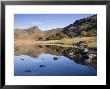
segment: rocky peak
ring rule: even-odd
[[[38,26],[34,26],[29,28],[27,29],[29,30],[40,30]]]

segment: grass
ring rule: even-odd
[[[60,40],[56,40],[42,41],[38,41],[35,43],[40,44],[60,44],[71,45],[77,42],[82,41],[86,41],[89,47],[96,47],[97,45],[97,38],[95,37],[76,37],[72,38],[67,38]]]
[[[71,45],[77,42],[82,41],[86,41],[88,46],[89,47],[93,48],[91,47],[97,47],[97,37],[75,37],[73,38],[66,38],[59,40],[55,40],[41,41],[36,41],[32,40],[34,41],[30,40],[15,40],[15,45],[18,44],[16,45],[20,44],[18,45],[22,44],[21,45],[25,44],[29,45],[36,44],[40,45],[38,44],[43,45],[47,44],[45,45],[49,44],[47,45],[51,44],[55,45],[55,44],[59,45],[57,44],[64,45]]]

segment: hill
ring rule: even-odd
[[[65,38],[80,37],[93,37],[97,36],[97,15],[93,15],[95,16],[92,16],[85,18],[77,20],[73,23],[69,25],[64,27],[65,28],[59,28],[53,29],[46,31],[42,31],[41,28],[40,30],[38,26],[34,26],[26,29],[15,29],[14,32],[15,40],[19,39],[22,40],[38,40],[36,41],[41,40],[59,40]]]

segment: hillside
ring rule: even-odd
[[[56,34],[62,31],[62,29],[60,28],[50,30],[46,31],[43,31],[38,28],[39,27],[35,28],[37,27],[35,26],[32,27],[27,29],[15,29],[14,33],[15,39],[16,40],[17,39],[21,39],[26,40],[24,39],[38,40],[44,40],[48,37],[54,34]]]
[[[59,40],[64,38],[79,37],[79,36],[82,37],[93,37],[97,36],[97,15],[95,15],[90,17],[89,17],[78,20],[77,20],[73,23],[69,25],[64,27],[65,28],[58,28],[46,31],[42,31],[41,28],[40,30],[38,26],[34,26],[26,29],[15,29],[14,33],[15,39],[15,40],[19,39],[22,40],[20,39],[26,40],[24,39],[29,40],[27,39],[32,40],[38,40],[36,41],[41,40]]]
[[[96,36],[97,34],[96,35],[97,25],[97,17],[95,14],[94,16],[88,17],[83,19],[77,20],[72,24],[71,24],[66,27],[65,27],[63,32],[66,34],[70,35],[71,36],[78,36],[83,35],[83,32],[85,32],[85,36]],[[93,31],[93,34],[88,34],[91,32],[92,33]]]
[[[59,33],[55,35],[50,35],[52,36],[48,37],[49,40],[53,39],[56,40],[64,38],[79,37],[77,36],[86,37],[92,37],[97,36],[97,16],[95,15],[90,17],[89,17],[78,20],[77,20],[73,23],[63,28],[62,32]]]

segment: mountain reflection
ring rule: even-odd
[[[15,56],[23,55],[27,55],[32,57],[36,57],[34,58],[38,57],[41,53],[44,53],[51,54],[59,56],[63,55],[63,52],[69,48],[71,47],[63,47],[55,45],[28,45],[20,46],[22,45],[18,46],[15,45],[14,52],[15,52]]]
[[[90,62],[89,63],[86,59],[82,59],[82,57],[78,57],[81,55],[77,53],[77,55],[73,56],[67,55],[71,52],[67,52],[69,49],[69,51],[74,48],[70,46],[71,47],[67,46],[69,47],[64,47],[56,45],[24,45],[20,46],[22,45],[18,46],[20,45],[15,45],[14,51],[15,55],[16,56],[23,55],[27,55],[34,58],[38,58],[40,54],[43,54],[41,53],[46,54],[50,54],[55,55],[57,56],[52,59],[55,60],[59,60],[59,58],[57,57],[64,56],[70,59],[71,60],[72,60],[78,64],[86,65],[92,67],[97,68],[97,60],[96,59]],[[45,65],[39,65],[40,68],[45,67]],[[44,60],[46,59],[41,59]],[[66,52],[68,53],[65,53]]]

